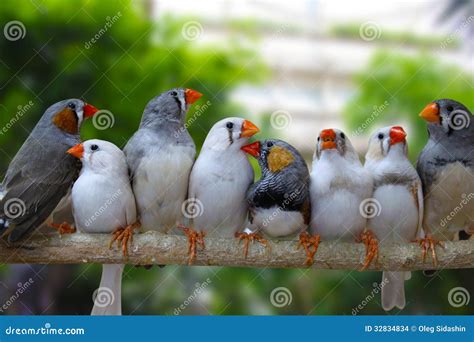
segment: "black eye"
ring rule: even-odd
[[[67,104],[67,107],[73,110],[77,109],[76,108],[76,107],[75,103],[71,102]]]
[[[319,142],[320,141],[320,137],[318,135],[317,141]]]
[[[175,91],[171,91],[170,94],[171,96],[176,97],[178,96],[178,93]]]
[[[384,136],[381,132],[379,135],[378,133],[378,139],[381,140],[385,137]]]
[[[451,106],[447,106],[446,108],[449,112],[453,111],[454,108]]]
[[[345,134],[341,132],[340,135],[341,139],[345,139]]]
[[[90,148],[91,150],[92,151],[97,151],[99,148],[99,146],[95,144],[93,144],[93,146],[92,144]]]
[[[267,147],[269,148],[273,146],[273,142],[267,142]]]
[[[228,129],[232,129],[234,125],[232,122],[228,122],[226,125],[226,126]]]

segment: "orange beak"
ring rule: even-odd
[[[433,102],[433,103],[428,104],[422,111],[419,115],[424,119],[429,122],[433,123],[437,123],[440,121],[439,114],[439,107],[437,103]]]
[[[321,142],[322,140],[321,146],[322,150],[330,149],[334,149],[338,146],[337,145],[335,141],[336,137],[336,134],[333,129],[326,129],[321,131],[320,136]]]
[[[84,154],[84,147],[82,143],[79,144],[71,148],[66,152],[69,154],[70,154],[75,157],[79,159],[82,159]]]
[[[390,145],[393,145],[401,142],[405,142],[406,135],[407,135],[403,128],[400,126],[393,126],[390,131]]]
[[[186,89],[185,92],[185,99],[187,104],[192,104],[196,102],[197,100],[203,96],[203,94],[197,91],[190,89]]]
[[[260,142],[258,141],[255,142],[241,147],[241,150],[253,156],[253,157],[258,158],[260,155]]]
[[[260,131],[258,127],[254,124],[251,122],[245,119],[242,125],[240,137],[245,137],[249,138],[251,137]]]
[[[86,103],[83,108],[83,110],[84,118],[88,118],[94,116],[99,110],[95,107],[91,105]]]

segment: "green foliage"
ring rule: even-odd
[[[230,44],[223,46],[197,44],[184,39],[182,32],[183,26],[190,18],[163,17],[156,23],[147,18],[141,2],[121,1],[61,1],[51,0],[38,5],[32,2],[5,1],[0,8],[0,17],[4,23],[14,20],[22,21],[26,29],[26,36],[18,41],[0,40],[1,59],[0,74],[2,89],[0,93],[1,127],[5,126],[17,114],[18,108],[32,101],[33,107],[18,119],[6,133],[0,134],[0,145],[7,157],[0,160],[0,168],[5,170],[10,160],[47,107],[60,100],[75,97],[82,98],[100,108],[109,110],[114,114],[115,122],[113,128],[100,131],[93,127],[90,119],[82,130],[85,139],[94,137],[109,140],[122,147],[137,127],[144,107],[151,98],[170,88],[179,86],[192,88],[206,94],[190,111],[189,118],[195,118],[189,129],[199,147],[212,124],[222,117],[241,114],[240,108],[228,102],[228,94],[238,83],[259,81],[266,75],[265,67],[252,48],[242,47],[238,44]]]
[[[471,84],[473,76],[458,67],[441,63],[435,58],[425,54],[414,56],[382,51],[375,55],[365,70],[359,73],[354,80],[358,87],[356,92],[345,108],[344,117],[349,126],[357,133],[369,134],[374,128],[385,125],[400,124],[407,124],[411,129],[408,137],[410,148],[411,157],[415,158],[423,147],[427,139],[426,124],[418,115],[427,104],[434,100],[442,98],[451,98],[463,103],[469,108],[474,108],[474,90]]]

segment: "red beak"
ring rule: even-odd
[[[254,124],[251,122],[245,119],[242,125],[240,137],[251,137],[260,131],[258,127]]]
[[[99,110],[95,107],[91,105],[86,103],[83,108],[83,110],[84,118],[88,118],[94,116]]]
[[[258,158],[260,155],[260,142],[258,141],[255,142],[241,147],[241,150],[253,156],[253,157]]]
[[[82,143],[79,144],[71,148],[66,152],[69,154],[70,154],[79,159],[82,159],[84,154],[84,147]]]
[[[190,89],[186,89],[185,92],[185,99],[187,104],[192,104],[196,102],[197,100],[203,96],[203,94],[197,91]]]
[[[322,142],[321,146],[322,150],[330,149],[334,149],[338,146],[337,145],[335,141],[336,137],[336,132],[332,129],[323,129],[320,134],[320,138]]]
[[[393,145],[401,142],[405,142],[406,135],[407,135],[403,128],[400,126],[393,126],[390,131],[390,145]]]
[[[433,102],[433,103],[428,104],[422,111],[419,115],[428,122],[435,123],[439,122],[440,119],[439,114],[439,107],[437,103]]]

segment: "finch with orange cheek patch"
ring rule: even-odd
[[[282,140],[270,139],[254,143],[243,147],[244,151],[257,158],[262,174],[261,179],[252,185],[247,194],[247,198],[249,205],[249,220],[251,224],[251,228],[257,232],[263,232],[266,236],[277,239],[290,238],[306,230],[310,221],[311,209],[309,191],[309,174],[307,166],[303,158],[295,148]]]
[[[410,242],[419,237],[422,231],[423,205],[423,198],[421,181],[415,169],[407,157],[406,133],[401,126],[392,126],[380,129],[371,136],[366,156],[365,169],[371,173],[374,181],[374,188],[373,199],[376,210],[369,218],[368,225],[375,233],[382,245],[393,242]],[[405,297],[404,282],[411,277],[411,272],[402,272],[384,271],[382,277],[382,307],[387,311],[397,307],[402,310],[405,306]]]
[[[81,173],[72,190],[72,201],[75,223],[78,231],[88,233],[113,233],[118,227],[125,231],[136,223],[136,209],[135,198],[131,188],[127,166],[124,153],[116,146],[110,142],[99,140],[89,140],[70,149],[68,153],[81,160],[83,165]],[[121,282],[124,265],[113,264],[111,265],[103,265],[102,277],[92,315],[121,315]],[[110,303],[100,303],[100,291],[111,291],[112,295]],[[123,249],[125,255],[127,246],[125,237]]]
[[[80,162],[75,158],[65,153],[70,148],[80,143],[80,128],[84,119],[92,116],[99,110],[79,99],[71,99],[59,102],[48,108],[10,164],[5,177],[0,187],[3,193],[0,203],[0,234],[7,234],[10,243],[18,240],[47,221],[53,212],[68,193],[81,168]]]
[[[376,255],[377,243],[366,230],[367,217],[361,209],[361,204],[372,196],[373,183],[371,174],[363,166],[357,154],[348,137],[341,131],[337,129],[324,129],[319,134],[313,159],[310,186],[312,209],[312,215],[310,227],[310,232],[320,236],[322,240],[334,240],[348,242],[356,240],[366,240],[367,250],[363,268],[367,267]]]

